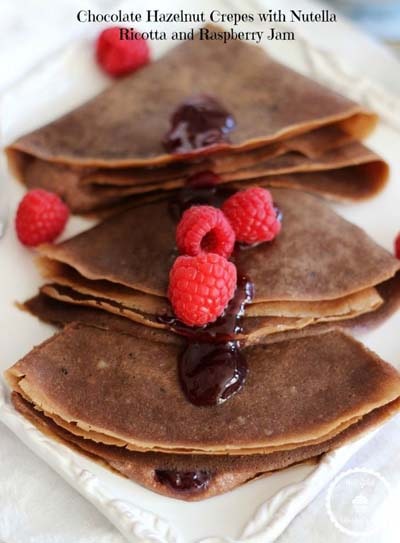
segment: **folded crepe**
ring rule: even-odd
[[[180,345],[154,342],[142,338],[79,324],[71,324],[27,355],[5,373],[11,387],[58,425],[72,434],[100,443],[123,447],[132,450],[192,454],[267,454],[322,443],[333,438],[371,413],[397,400],[400,395],[400,375],[391,367],[343,332],[333,331],[271,344],[247,346],[242,351],[247,360],[249,371],[244,388],[226,403],[216,407],[200,408],[188,402],[182,392],[176,369]]]
[[[135,452],[124,448],[94,442],[71,433],[59,426],[51,419],[35,408],[33,404],[24,400],[20,394],[14,392],[11,397],[15,408],[41,431],[51,437],[100,462],[107,467],[155,492],[171,497],[191,501],[208,498],[228,491],[256,478],[297,463],[307,461],[357,438],[361,434],[372,429],[399,411],[400,401],[396,400],[381,408],[375,409],[335,437],[322,443],[263,455],[228,456],[186,455]]]
[[[352,142],[347,145],[337,148],[327,149],[325,153],[317,155],[314,153],[308,156],[296,151],[289,152],[272,157],[263,157],[264,149],[238,154],[231,153],[222,161],[213,160],[209,159],[206,163],[199,163],[195,162],[179,169],[175,167],[166,177],[160,169],[145,169],[141,175],[131,169],[119,170],[108,170],[104,173],[100,171],[88,173],[82,180],[83,185],[94,185],[103,189],[118,186],[121,194],[127,194],[129,190],[140,189],[151,187],[170,189],[178,188],[184,185],[188,177],[204,171],[210,170],[219,175],[221,182],[227,182],[288,173],[295,173],[334,170],[347,167],[366,165],[366,169],[373,171],[375,166],[380,165],[381,172],[374,172],[374,176],[383,183],[387,170],[387,166],[379,156],[359,142]]]
[[[263,335],[295,329],[322,322],[350,319],[379,308],[384,302],[376,287],[395,276],[400,267],[400,262],[375,243],[359,228],[346,221],[313,196],[284,189],[274,189],[273,193],[274,201],[283,214],[283,231],[274,241],[240,251],[235,256],[237,267],[251,279],[255,287],[255,295],[252,303],[247,306],[244,321],[244,336],[253,341]],[[169,210],[169,201],[160,201],[128,210],[114,216],[91,229],[60,244],[41,246],[39,264],[43,273],[51,283],[41,288],[44,294],[69,303],[96,307],[153,327],[166,328],[172,326],[162,318],[171,311],[166,296],[169,271],[175,257],[175,221]]]
[[[106,312],[92,305],[73,304],[69,301],[62,301],[63,294],[63,287],[54,285],[50,288],[56,288],[60,290],[60,296],[55,298],[47,295],[45,291],[51,287],[45,287],[35,296],[18,305],[21,310],[26,311],[46,323],[61,327],[73,322],[78,322],[95,326],[101,329],[112,330],[129,334],[158,342],[174,343],[184,346],[186,340],[181,336],[163,329],[147,326],[110,312]],[[362,314],[354,318],[321,323],[310,326],[281,331],[266,335],[262,333],[248,335],[245,341],[249,344],[255,342],[264,343],[270,343],[318,333],[326,332],[336,327],[357,332],[358,335],[365,333],[377,327],[394,314],[400,308],[400,273],[397,273],[394,277],[380,284],[377,288],[378,293],[384,302],[376,310]],[[256,318],[246,318],[244,323],[258,321],[260,320]],[[80,298],[78,293],[74,292],[69,295]],[[245,329],[249,327],[246,323]]]
[[[305,158],[295,153],[284,155],[267,162],[259,162],[252,167],[225,172],[220,175],[220,183],[229,183],[239,187],[253,184],[264,186],[286,187],[315,192],[323,196],[345,201],[370,197],[381,190],[388,178],[388,166],[379,156],[360,144],[355,143],[342,149],[331,151],[315,159]],[[184,187],[189,177],[183,175],[162,181],[152,180],[143,184],[134,181],[128,172],[112,176],[109,172],[105,176],[94,173],[86,178],[92,182],[79,187],[79,183],[71,184],[67,197],[78,199],[78,204],[84,212],[87,205],[101,207],[109,205],[131,196],[177,189]],[[43,186],[42,179],[46,179],[46,188],[53,190],[57,187],[52,174],[46,176],[47,164],[43,163],[38,167],[32,167],[26,182],[28,186]],[[203,166],[194,165],[198,171],[204,170]],[[213,172],[218,173],[214,167]]]
[[[260,48],[241,42],[221,43],[214,41],[199,41],[197,37],[175,47],[161,59],[113,85],[94,99],[52,123],[20,138],[7,149],[10,166],[21,180],[29,186],[39,186],[57,191],[65,198],[74,210],[85,211],[110,205],[126,196],[123,190],[146,192],[180,186],[189,174],[210,168],[222,174],[223,181],[228,181],[287,173],[316,171],[363,164],[372,180],[362,192],[358,184],[341,197],[354,198],[370,196],[382,187],[387,177],[387,167],[384,162],[357,142],[368,134],[376,124],[376,116],[351,101],[308,79],[275,61]],[[235,118],[236,128],[230,134],[230,141],[185,153],[166,154],[161,141],[170,128],[171,114],[188,97],[200,93],[215,96]],[[327,184],[321,192],[337,196],[340,190]],[[113,193],[96,194],[98,186],[113,188]]]
[[[86,178],[81,179],[80,175],[75,168],[62,165],[57,165],[34,159],[26,170],[23,179],[27,188],[40,188],[58,193],[74,212],[84,214],[93,212],[97,215],[105,210],[114,208],[118,205],[127,202],[128,206],[140,204],[144,198],[159,199],[166,191],[170,192],[184,186],[184,179],[173,180],[127,186],[115,186],[105,183],[94,183],[98,181],[105,181],[104,176],[90,177],[94,184],[84,183]],[[251,176],[247,179],[226,182],[228,187],[237,188],[244,188],[254,185],[269,187],[281,187],[307,191],[335,201],[347,202],[369,198],[378,193],[386,183],[388,176],[388,166],[378,158],[371,158],[372,161],[336,169],[327,169],[318,171],[283,173],[279,174],[273,173],[259,177]]]

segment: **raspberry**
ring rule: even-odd
[[[18,207],[15,220],[17,235],[22,244],[29,246],[36,246],[41,243],[53,241],[63,230],[69,216],[69,212],[68,208],[56,194],[40,189],[35,189],[28,192],[21,201]]]
[[[231,225],[220,209],[210,206],[203,206],[194,206],[186,210],[183,214],[176,231],[176,240],[179,251],[184,254],[195,256],[203,252],[216,253],[227,258],[231,255],[235,241],[235,235]]]
[[[400,259],[400,233],[399,233],[396,238],[395,241],[395,254],[396,258]]]
[[[98,62],[101,66],[109,75],[117,77],[125,75],[134,71],[148,63],[150,58],[150,53],[147,41],[142,38],[132,40],[120,39],[120,27],[110,27],[101,32],[97,40],[96,47],[96,54]]]
[[[238,192],[226,200],[221,208],[232,225],[237,241],[248,244],[258,243],[274,239],[280,231],[281,227],[280,216],[273,204],[272,197],[269,191],[259,187],[257,187]]]
[[[189,326],[201,326],[214,321],[220,316],[233,296],[236,289],[237,273],[235,265],[219,255],[212,253],[203,253],[197,256],[181,256],[176,259],[170,271],[168,295],[176,317]]]

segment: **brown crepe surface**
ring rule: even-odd
[[[400,262],[375,243],[359,228],[343,219],[315,197],[304,193],[276,188],[273,192],[274,203],[283,211],[283,226],[280,235],[272,242],[239,252],[236,262],[239,269],[245,271],[255,285],[255,302],[270,301],[316,301],[337,299],[378,284],[392,277],[400,266]],[[153,204],[125,211],[83,233],[57,245],[47,245],[40,248],[41,255],[67,264],[89,279],[105,280],[158,296],[165,296],[168,283],[168,274],[176,255],[174,247],[176,225],[168,211],[168,202],[158,202]]]
[[[178,45],[158,61],[152,63],[135,74],[116,83],[92,100],[56,121],[19,139],[10,147],[46,160],[90,166],[115,167],[154,164],[182,158],[175,155],[165,155],[161,140],[170,127],[170,117],[177,106],[190,95],[201,93],[215,95],[235,117],[237,126],[231,134],[232,145],[237,148],[276,141],[342,120],[346,121],[344,128],[348,133],[367,133],[376,123],[376,116],[362,110],[360,106],[276,62],[260,48],[238,41],[225,44],[215,41],[200,41],[196,39]]]
[[[180,350],[179,346],[157,343],[93,327],[75,324],[67,326],[60,333],[36,348],[8,371],[8,377],[14,389],[20,391],[49,415],[55,415],[69,423],[77,422],[82,429],[114,437],[140,449],[239,453],[270,447],[285,446],[320,439],[345,425],[400,396],[400,376],[394,369],[353,339],[338,331],[267,345],[254,345],[243,349],[249,365],[249,374],[244,388],[225,404],[214,408],[199,408],[189,403],[183,395],[177,378],[176,365]]]
[[[108,467],[151,490],[170,497],[187,500],[195,500],[208,498],[228,491],[261,475],[319,455],[358,437],[362,433],[382,423],[400,409],[399,400],[393,402],[370,413],[332,439],[317,445],[263,455],[229,456],[181,455],[133,452],[122,448],[104,445],[80,438],[62,429],[51,420],[38,411],[18,394],[13,393],[12,400],[16,409],[40,430],[53,438],[58,439],[95,459],[105,462]],[[161,484],[155,477],[155,469],[184,471],[203,470],[209,471],[211,477],[207,488],[197,493],[179,492],[166,485]]]

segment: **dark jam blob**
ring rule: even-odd
[[[179,359],[178,366],[179,378],[183,391],[190,402],[198,406],[215,406],[223,403],[242,388],[246,378],[248,369],[245,356],[241,349],[240,342],[235,339],[236,335],[243,331],[242,322],[245,305],[252,300],[254,293],[254,286],[247,277],[239,275],[237,288],[233,298],[228,305],[223,315],[213,323],[201,328],[192,328],[181,323],[173,318],[164,318],[163,322],[167,323],[173,330],[187,338],[187,344]]]
[[[205,470],[190,471],[186,472],[174,470],[167,470],[155,469],[155,479],[160,483],[180,492],[198,492],[206,489],[211,479],[211,474]]]
[[[239,342],[231,341],[224,343],[189,343],[180,357],[178,365],[180,382],[184,393],[191,403],[198,406],[213,406],[221,404],[241,389],[245,381],[248,372],[246,360],[240,349]]]
[[[204,94],[200,94],[191,97],[184,101],[174,112],[171,119],[171,127],[163,141],[164,148],[170,153],[186,153],[198,149],[222,143],[229,143],[228,133],[235,128],[235,122],[233,117],[214,97]]]

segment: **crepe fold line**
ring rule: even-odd
[[[188,176],[207,170],[211,170],[220,176],[220,182],[224,183],[237,180],[246,180],[263,176],[331,170],[360,165],[371,165],[372,168],[375,163],[385,164],[382,158],[359,142],[352,142],[338,148],[329,149],[324,153],[317,156],[314,152],[311,157],[293,151],[265,158],[260,150],[253,151],[252,156],[241,160],[233,154],[220,165],[191,163],[184,171],[171,171],[168,175],[156,169],[146,169],[141,177],[133,170],[116,170],[100,172],[89,172],[81,179],[83,184],[95,184],[97,189],[102,188],[105,195],[107,190],[111,196],[111,187],[117,192],[117,187],[121,195],[129,195],[131,190],[145,189],[147,187],[173,189],[183,186]]]
[[[50,419],[61,428],[73,435],[97,443],[115,446],[136,452],[152,452],[169,453],[165,449],[154,447],[149,448],[132,445],[121,439],[89,429],[82,428],[79,424],[68,422],[54,414],[50,414],[36,406],[37,410],[42,412],[46,417]],[[299,443],[299,442],[259,448],[255,447],[248,451],[237,448],[234,455],[239,455],[270,454],[274,452],[281,452],[306,446],[315,445],[327,440],[339,434],[346,429],[360,420],[360,417],[354,417],[338,425],[331,431],[326,434],[321,438],[312,439]],[[174,453],[183,455],[196,453],[207,454],[212,454],[216,456],[226,454],[225,452],[217,451],[211,453],[207,453],[203,451],[191,451],[184,448],[181,449],[175,448]],[[27,401],[30,401],[29,394],[17,387],[16,389],[18,394]]]
[[[176,190],[184,184],[182,180],[175,181],[148,183],[144,185],[138,185],[122,187],[101,184],[97,185],[84,185],[78,172],[71,168],[35,160],[24,170],[24,174],[16,173],[17,177],[22,180],[28,188],[40,188],[58,193],[74,212],[84,214],[92,212],[98,213],[106,209],[113,208],[126,201],[129,205],[140,203],[146,197],[157,199],[164,193]],[[367,199],[378,193],[385,185],[388,179],[389,168],[386,163],[377,160],[365,164],[351,165],[342,168],[319,171],[284,173],[270,175],[226,183],[228,187],[239,189],[254,185],[269,187],[280,187],[308,191],[336,201],[348,202]]]
[[[167,330],[151,327],[102,310],[94,306],[76,305],[53,298],[47,295],[42,290],[39,294],[24,302],[19,304],[20,309],[30,313],[44,322],[60,327],[73,322],[80,322],[108,330],[112,330],[145,338],[157,342],[184,345],[184,338]],[[351,319],[338,320],[334,322],[314,324],[305,328],[277,331],[272,334],[252,335],[245,340],[251,342],[269,343],[326,332],[335,326],[353,331],[359,335],[377,327],[395,313],[400,308],[400,273],[397,273],[394,277],[378,286],[377,291],[383,302],[376,310],[362,314]]]
[[[200,162],[187,161],[158,167],[104,169],[82,168],[53,163],[31,156],[18,154],[9,149],[10,156],[14,157],[13,162],[18,176],[24,178],[27,184],[38,183],[43,175],[57,179],[57,175],[75,175],[78,183],[85,185],[96,184],[113,186],[122,188],[126,185],[154,185],[158,186],[167,181],[185,178],[205,169],[214,171],[219,174],[250,167],[257,163],[272,159],[288,153],[285,163],[286,168],[290,169],[292,160],[297,166],[301,161],[301,157],[306,161],[328,153],[327,157],[322,158],[323,164],[331,164],[340,154],[333,155],[328,152],[354,142],[352,137],[338,126],[333,125],[314,130],[290,139],[247,151],[237,152],[230,151],[208,156]],[[360,154],[364,161],[374,157],[364,146],[360,146]],[[272,160],[271,167],[276,170],[281,164],[275,164]]]
[[[251,167],[229,171],[220,175],[220,183],[244,182],[249,183],[254,179],[256,183],[262,178],[264,185],[277,186],[281,185],[291,187],[303,186],[308,176],[303,174],[314,174],[312,178],[316,186],[310,183],[305,187],[328,196],[335,196],[340,199],[364,198],[369,197],[382,189],[388,178],[389,169],[386,163],[376,154],[359,143],[355,143],[336,150],[332,151],[318,158],[309,159],[293,152],[265,162],[258,162]],[[123,198],[148,192],[172,190],[184,187],[187,179],[187,174],[160,181],[152,179],[143,185],[137,182],[132,174],[127,173],[111,176],[108,172],[104,174],[90,174],[86,177],[94,186],[90,187],[86,186],[81,188],[82,193],[98,198],[100,202],[109,198],[111,203],[117,197]],[[26,183],[33,186],[40,183],[46,171],[46,165],[37,172],[32,167]],[[204,165],[194,165],[194,171],[204,171]],[[348,184],[348,187],[343,186],[344,178]],[[121,186],[116,186],[114,182],[118,181]],[[155,174],[150,171],[150,178]],[[215,174],[219,171],[214,169]],[[322,180],[319,184],[318,179]]]
[[[332,170],[304,173],[297,173],[280,175],[266,176],[249,180],[230,183],[227,185],[238,190],[252,186],[260,186],[268,188],[286,188],[314,193],[327,199],[347,203],[356,200],[365,200],[377,194],[385,185],[388,179],[389,169],[386,163],[376,161],[376,162]]]
[[[71,430],[75,427],[100,440],[103,435],[133,449],[185,453],[220,454],[250,454],[265,451],[299,447],[304,443],[315,444],[332,437],[370,412],[398,398],[400,394],[400,376],[394,369],[347,335],[337,331],[266,345],[251,345],[243,349],[249,365],[249,375],[245,387],[226,404],[214,408],[200,409],[187,402],[178,383],[176,364],[181,347],[177,345],[153,342],[144,339],[80,324],[71,324],[23,358],[6,373],[13,389],[23,395],[49,416],[61,418]]]
[[[140,314],[144,314],[157,322],[157,316],[169,314],[170,306],[167,298],[142,293],[142,292],[106,281],[87,280],[69,266],[44,257],[38,263],[44,277],[55,284],[43,288],[53,287],[57,290],[57,286],[68,287],[60,290],[65,293],[70,289],[72,295],[83,294],[82,301],[87,297],[97,300],[101,298],[114,303],[116,310],[135,310]],[[265,316],[284,317],[343,317],[347,315],[353,316],[378,307],[383,302],[375,288],[368,288],[336,300],[321,300],[316,302],[286,301],[278,301],[254,303],[248,305],[246,313],[247,317],[261,317]]]
[[[355,439],[362,433],[372,429],[397,412],[400,407],[399,399],[373,411],[332,439],[320,444],[266,455],[232,456],[181,455],[133,452],[123,448],[104,445],[80,438],[64,430],[47,417],[38,411],[18,394],[12,393],[12,400],[16,409],[42,432],[51,437],[100,462],[118,473],[151,490],[170,497],[191,501],[208,498],[231,490],[255,478],[285,467],[317,457],[321,454]],[[198,492],[182,492],[160,482],[157,477],[156,470],[172,470],[182,472],[190,472],[194,470],[203,470],[209,473],[210,477],[208,485]]]
[[[241,251],[235,256],[238,269],[245,270],[255,286],[254,307],[263,302],[317,302],[338,300],[359,293],[376,286],[394,276],[400,266],[400,262],[370,239],[364,231],[343,219],[317,198],[307,194],[285,189],[273,189],[272,194],[275,202],[283,214],[283,230],[274,241]],[[81,277],[90,281],[106,281],[99,290],[104,292],[105,288],[126,287],[131,290],[131,297],[136,295],[134,291],[165,299],[170,268],[176,256],[175,248],[175,236],[176,224],[169,210],[169,201],[159,201],[127,210],[60,244],[40,246],[39,252],[42,257],[41,264],[51,277],[53,268],[52,261],[69,266]],[[151,219],[157,215],[157,222]]]
[[[150,327],[113,314],[94,307],[65,303],[48,296],[41,292],[39,294],[22,303],[17,304],[22,311],[25,311],[38,318],[43,322],[54,325],[58,327],[62,327],[73,322],[87,324],[101,329],[119,332],[161,343],[170,343],[182,346],[184,345],[184,338],[167,330]]]
[[[337,149],[353,142],[353,137],[338,126],[331,125],[305,133],[287,140],[281,141],[265,146],[240,152],[228,151],[207,156],[200,163],[196,161],[192,162],[175,163],[165,166],[149,168],[140,168],[96,169],[83,173],[81,179],[81,184],[111,185],[122,187],[126,185],[154,183],[183,178],[205,170],[211,170],[219,174],[251,167],[260,162],[264,162],[286,154],[298,160],[301,156],[305,160],[319,157],[332,150]]]
[[[353,306],[347,304],[335,314],[330,313],[318,315],[318,304],[309,304],[315,306],[304,315],[296,315],[296,308],[291,308],[292,316],[277,315],[273,316],[244,316],[242,323],[243,330],[235,335],[236,340],[245,340],[246,343],[259,341],[265,336],[280,333],[291,330],[299,330],[311,325],[315,325],[319,323],[337,322],[342,323],[346,320],[355,318],[369,311],[373,311],[382,304],[382,300],[375,289],[371,289],[370,299],[367,298],[368,294],[361,293],[358,300],[354,300]],[[41,287],[40,292],[58,301],[80,306],[93,307],[153,328],[174,331],[174,327],[165,323],[157,317],[157,315],[145,313],[137,309],[133,309],[115,301],[97,296],[83,294],[76,290],[56,284],[49,284]],[[359,302],[359,307],[355,306]]]

